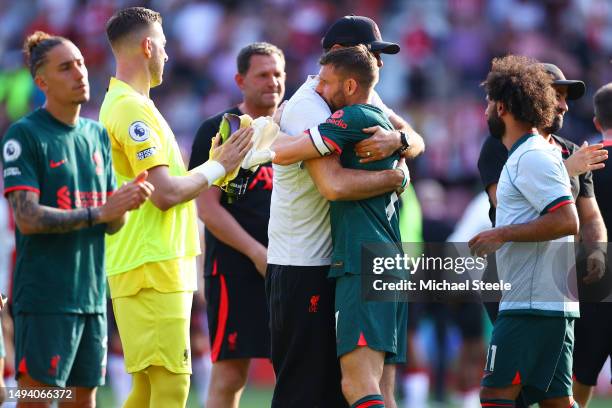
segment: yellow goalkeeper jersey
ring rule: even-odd
[[[186,202],[175,206],[166,211],[161,211],[148,199],[139,209],[128,213],[127,223],[118,233],[106,237],[106,267],[112,298],[136,294],[141,288],[151,287],[163,292],[197,290],[195,258],[200,252],[197,224],[197,213],[194,201]],[[100,111],[100,121],[106,128],[111,140],[113,165],[118,185],[131,180],[143,171],[161,165],[168,166],[170,175],[175,176],[187,175],[187,171],[174,135],[169,126],[150,98],[138,93],[129,84],[112,77]]]

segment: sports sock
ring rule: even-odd
[[[192,380],[195,384],[200,402],[200,406],[204,406],[207,399],[210,382],[212,368],[212,364],[210,354],[205,354],[200,356],[194,356],[192,359],[192,365],[193,373]]]
[[[184,408],[186,404],[189,392],[190,382],[190,374],[178,374],[171,372],[164,367],[160,366],[150,366],[147,370],[148,377],[150,382],[150,408]]]
[[[352,405],[351,404],[351,408],[383,408],[385,407],[382,395],[378,394],[373,395],[368,395],[360,399]]]
[[[123,356],[110,352],[108,354],[108,360],[107,364],[108,376],[110,380],[110,386],[115,397],[116,406],[122,406],[130,393],[132,385],[132,376],[126,372]]]
[[[402,384],[405,397],[404,407],[409,408],[423,408],[427,407],[427,401],[429,390],[429,377],[427,373],[423,371],[414,371],[416,372],[411,372],[405,375]]]
[[[473,407],[478,406],[480,399],[479,395],[480,391],[479,389],[472,389],[466,391],[461,394],[461,407],[465,408],[469,408]]]
[[[514,408],[516,403],[512,400],[502,399],[482,399],[480,400],[482,408],[483,407],[496,408]]]
[[[132,388],[122,408],[140,408],[149,406],[150,396],[150,388],[149,379],[146,373],[142,371],[140,372],[132,373]]]

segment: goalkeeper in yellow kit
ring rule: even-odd
[[[223,178],[237,167],[251,146],[252,130],[244,128],[236,132],[223,145],[214,147],[210,160],[187,173],[172,131],[149,97],[149,89],[161,84],[164,64],[168,59],[164,48],[166,42],[159,13],[142,7],[131,7],[118,12],[107,22],[107,34],[116,60],[117,72],[111,79],[100,113],[100,120],[106,128],[111,139],[114,170],[119,183],[131,179],[145,169],[149,171],[149,180],[155,187],[155,193],[147,203],[132,213],[121,232],[107,239],[106,267],[115,315],[125,355],[126,369],[133,377],[132,391],[123,407],[184,407],[188,396],[191,368],[189,333],[190,312],[193,293],[196,288],[196,269],[195,258],[199,253],[196,209],[193,199],[216,180]]]

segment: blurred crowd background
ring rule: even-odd
[[[313,0],[237,0],[215,1],[167,0],[136,1],[120,0],[4,0],[0,5],[0,133],[31,108],[44,102],[23,65],[21,48],[25,35],[39,29],[69,37],[82,49],[89,70],[92,100],[84,106],[83,115],[96,118],[114,65],[105,34],[105,22],[117,9],[132,5],[145,5],[161,12],[168,45],[169,58],[162,86],[153,90],[152,97],[172,127],[187,154],[196,130],[201,121],[237,102],[241,96],[234,82],[235,58],[239,49],[250,42],[264,40],[279,46],[286,53],[287,97],[302,83],[306,75],[318,72],[318,59],[321,53],[320,39],[329,25],[340,16],[347,14],[367,15],[377,21],[385,39],[401,44],[401,53],[391,56],[386,55],[378,91],[389,106],[408,119],[425,138],[428,152],[414,164],[415,182],[426,178],[440,182],[446,195],[444,216],[451,222],[459,217],[478,183],[476,161],[481,143],[487,133],[484,118],[484,94],[479,85],[488,71],[492,57],[510,53],[524,54],[557,64],[569,78],[579,78],[587,83],[587,96],[572,104],[561,134],[579,142],[593,136],[591,96],[598,87],[612,80],[612,2],[605,0],[343,0],[333,2]]]
[[[471,199],[482,189],[478,178],[477,158],[487,130],[484,118],[485,96],[479,85],[488,71],[493,57],[511,53],[527,55],[558,65],[569,79],[582,79],[587,85],[587,93],[582,99],[571,103],[561,135],[578,143],[596,136],[592,120],[592,96],[595,90],[612,79],[612,2],[608,0],[379,0],[236,0],[214,1],[170,0],[133,1],[127,0],[0,0],[0,135],[13,122],[44,101],[23,64],[21,46],[26,35],[38,29],[71,38],[84,54],[91,86],[91,101],[83,106],[82,115],[96,119],[110,77],[114,72],[114,63],[105,34],[105,23],[117,9],[135,5],[150,7],[162,14],[169,58],[162,85],[152,91],[152,98],[173,129],[187,156],[197,128],[204,119],[238,102],[241,96],[234,83],[235,61],[238,50],[250,42],[269,41],[284,50],[287,62],[286,98],[290,97],[307,75],[317,73],[321,38],[328,26],[340,16],[348,14],[366,15],[377,21],[385,40],[399,43],[402,51],[396,55],[383,55],[384,65],[377,90],[387,105],[409,121],[424,138],[427,146],[426,153],[412,164],[413,180],[422,208],[426,232],[443,240],[451,232]],[[7,242],[0,231],[2,246],[6,249]]]

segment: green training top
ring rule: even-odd
[[[112,169],[110,143],[107,133],[99,123],[88,119],[80,118],[75,126],[69,126],[57,120],[46,109],[38,109],[13,124],[2,139],[2,154],[5,195],[18,190],[38,192],[41,205],[67,210],[78,208],[102,206],[115,187],[115,181]],[[105,224],[66,233],[22,235],[16,228],[17,259],[13,282],[13,296],[15,312],[53,313],[103,313],[106,306],[106,290],[104,268],[104,244]]]
[[[385,252],[376,253],[376,256],[388,256],[392,257],[401,252],[401,242],[398,215],[399,206],[397,193],[393,192],[359,201],[336,201],[330,203],[330,216],[333,245],[332,266],[330,270],[330,277],[337,277],[347,274],[361,274],[362,245],[368,243],[390,243]],[[346,168],[378,171],[392,168],[400,156],[396,153],[385,159],[370,163],[361,164],[354,150],[355,144],[369,137],[362,129],[378,125],[391,131],[393,127],[382,110],[370,104],[355,104],[334,112],[326,122],[318,126],[318,132],[323,140],[334,147],[340,155],[341,165]]]

